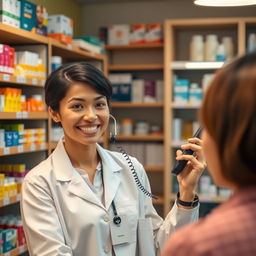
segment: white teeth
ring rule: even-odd
[[[93,126],[95,127],[80,127],[81,130],[85,132],[92,132],[97,130],[97,126]]]

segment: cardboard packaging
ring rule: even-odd
[[[126,24],[122,25],[112,25],[108,27],[108,44],[111,45],[128,45],[130,40],[130,26]]]
[[[36,5],[28,1],[24,0],[19,0],[20,2],[20,28],[36,33]]]
[[[56,39],[68,44],[70,44],[72,43],[73,31],[73,21],[69,17],[62,15],[50,15],[48,19],[48,36]]]

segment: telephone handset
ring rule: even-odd
[[[182,172],[186,165],[188,161],[186,160],[180,160],[178,161],[177,161],[172,171],[172,174],[177,175]],[[194,151],[190,149],[186,149],[188,150],[184,150],[181,152],[185,155],[193,155],[194,153]],[[200,138],[202,129],[200,126],[199,128],[193,136],[193,137]]]

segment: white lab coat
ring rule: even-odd
[[[112,245],[110,233],[110,223],[114,217],[111,205],[113,198],[119,215],[126,214],[129,227],[132,234],[132,242],[113,246],[114,251],[116,256],[137,256],[137,229],[139,205],[139,193],[143,193],[138,189],[126,160],[121,153],[107,151],[97,144],[97,149],[102,160],[104,173],[104,186],[105,206],[86,183],[81,176],[73,167],[61,139],[57,147],[51,155],[27,174],[22,187],[21,210],[30,256],[91,256],[112,255]],[[171,233],[184,224],[194,221],[198,218],[198,207],[191,210],[180,209],[175,205],[164,221],[157,213],[152,204],[152,200],[145,196],[144,204],[146,217],[151,219],[154,237],[155,254],[160,253],[164,243]],[[148,179],[142,166],[136,159],[131,158],[143,186],[150,190]]]

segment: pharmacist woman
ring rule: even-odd
[[[204,168],[204,164],[201,152],[201,140],[193,139],[183,147],[193,149],[196,153],[196,157],[178,155],[179,159],[189,159],[190,163],[178,178],[180,193],[179,198],[181,203],[176,202],[164,221],[158,214],[152,204],[152,200],[141,191],[136,182],[126,158],[120,152],[112,152],[103,148],[97,143],[107,129],[110,116],[109,102],[112,92],[112,88],[110,83],[99,70],[86,63],[75,63],[65,65],[53,72],[46,81],[45,90],[46,103],[52,119],[63,127],[64,135],[51,155],[29,172],[25,178],[22,188],[21,210],[28,247],[30,256],[99,256],[103,255],[120,256],[152,256],[160,253],[167,238],[177,229],[186,224],[197,220],[199,206],[197,202],[191,207],[183,206],[183,202],[192,202],[196,196],[194,191],[200,176]],[[135,158],[130,157],[139,179],[146,190],[151,191],[147,176],[143,167]]]

